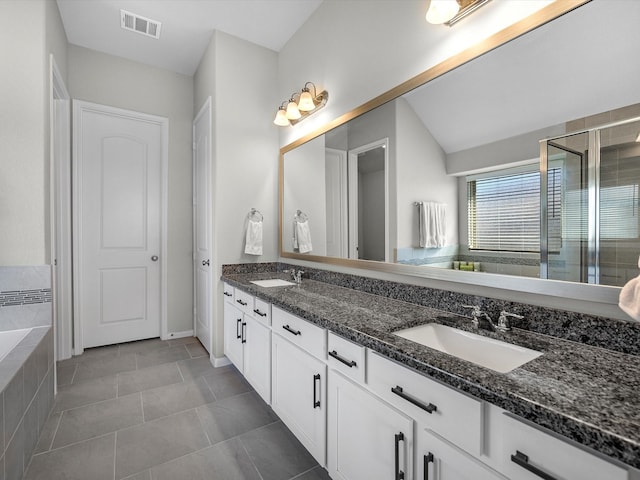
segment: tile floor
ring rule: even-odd
[[[243,480],[329,480],[326,473],[243,378],[233,366],[215,368],[210,364],[208,354],[195,338],[164,341],[154,339],[86,350],[84,354],[58,363],[58,393],[55,404],[25,475],[24,479],[71,480]]]

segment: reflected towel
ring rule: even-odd
[[[308,220],[303,222],[299,222],[294,220],[293,229],[293,246],[294,250],[298,250],[299,253],[307,253],[312,251],[312,247],[310,230]]]
[[[262,222],[257,222],[252,220],[248,220],[246,235],[245,252],[246,254],[255,255],[263,255],[263,227]]]
[[[620,292],[619,301],[619,307],[632,318],[637,321],[640,321],[640,275],[626,283]],[[637,265],[640,267],[640,257]]]
[[[419,205],[419,244],[421,248],[439,248],[445,246],[445,204],[436,202],[421,202]]]

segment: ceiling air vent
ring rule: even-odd
[[[161,23],[121,9],[121,27],[125,29],[158,39],[160,34],[161,27]]]

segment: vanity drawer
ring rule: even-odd
[[[260,299],[256,297],[254,303],[253,316],[259,321],[267,325],[271,325],[271,304]]]
[[[227,283],[223,283],[223,296],[226,302],[227,301],[233,303],[234,301],[234,287]]]
[[[384,399],[419,422],[421,428],[428,428],[473,455],[479,456],[483,449],[483,405],[482,401],[437,382],[379,355],[371,350],[367,350],[367,382],[371,390]]]
[[[236,288],[235,291],[235,295],[234,304],[244,313],[253,316],[254,302],[254,297],[251,295],[243,291]]]
[[[502,450],[500,455],[501,471],[512,480],[538,480],[542,478],[567,479],[591,479],[628,480],[628,470],[618,466],[558,438],[553,434],[542,431],[539,427],[535,427],[523,422],[511,414],[503,414],[502,421]]]
[[[272,325],[273,331],[288,340],[320,359],[326,358],[326,353],[327,333],[325,329],[316,326],[307,321],[274,306],[272,309]]]
[[[363,385],[365,378],[365,347],[358,345],[329,331],[328,335],[327,360],[329,367],[337,371]]]

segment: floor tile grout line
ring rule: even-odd
[[[245,444],[240,437],[240,435],[238,435],[238,440],[240,443],[243,449],[247,455],[247,457],[251,463],[254,469],[258,475],[259,476],[260,480],[264,480],[264,478],[258,468],[248,451]],[[254,429],[253,431],[257,430],[258,429]]]
[[[302,477],[308,473],[316,469],[317,468],[323,468],[319,463],[318,464],[314,466],[309,469],[298,474],[293,477],[292,477],[288,480],[294,480],[298,479]]]
[[[74,364],[74,368],[71,380],[70,380],[69,384],[73,384],[76,374],[78,370],[78,363]]]
[[[114,442],[113,446],[114,452],[113,459],[114,457],[113,464],[113,480],[116,480],[116,476],[117,456],[117,436],[118,432],[117,429],[114,433]]]
[[[49,454],[74,446],[87,442],[96,440],[105,437],[109,435],[114,435],[117,431],[115,432],[110,432],[103,434],[87,439],[81,440],[76,442],[70,443],[60,447],[54,448],[48,451],[38,453],[31,456],[34,458],[40,456]]]
[[[56,411],[51,413],[62,413],[86,407],[92,406],[109,401],[126,398],[126,397],[135,395],[141,392],[132,392],[132,393],[118,397],[118,396],[103,399],[93,402],[85,404],[75,406],[62,410]],[[117,392],[117,385],[116,387],[116,394]]]
[[[145,416],[144,403],[142,393],[142,391],[139,392],[139,396],[142,415],[142,420],[143,420],[142,424],[146,424],[147,422]]]
[[[51,451],[53,447],[62,419],[64,412],[60,412],[60,414],[53,434],[49,445],[47,449],[47,451]]]
[[[206,448],[208,448],[214,445],[211,440],[207,432],[205,427],[204,427],[202,419],[198,411],[198,408],[195,408],[195,410],[196,416],[201,427],[210,446]]]

